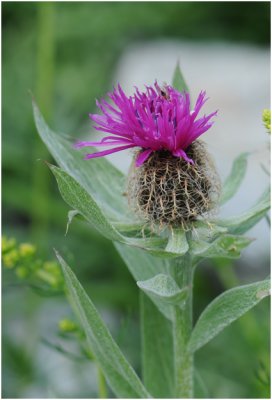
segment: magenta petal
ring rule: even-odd
[[[110,138],[105,138],[98,142],[84,141],[82,141],[77,143],[73,146],[76,148],[99,146],[109,146],[121,144],[131,144],[136,145],[130,141],[132,140],[128,140],[120,138],[108,139]]]
[[[191,164],[194,164],[194,161],[188,157],[185,151],[181,149],[177,149],[179,150],[176,150],[172,153],[174,156],[183,158],[184,160]]]
[[[136,146],[133,144],[130,145],[123,146],[115,148],[114,148],[107,150],[90,154],[88,154],[83,158],[88,159],[100,157],[107,155],[124,150],[134,147]]]
[[[103,100],[97,101],[97,105],[101,112],[100,114],[90,114],[90,118],[94,121],[94,129],[104,132],[104,136],[109,133],[110,135],[97,142],[80,142],[75,145],[76,148],[91,146],[111,146],[113,149],[87,155],[87,158],[93,158],[109,154],[126,148],[135,147],[142,147],[142,152],[137,156],[136,165],[141,166],[148,158],[153,151],[166,150],[171,152],[176,149],[173,154],[177,157],[181,157],[189,163],[194,163],[187,155],[185,151],[192,142],[209,129],[213,123],[212,119],[216,114],[216,112],[212,113],[207,116],[198,116],[207,100],[205,91],[201,91],[196,101],[194,110],[190,110],[190,96],[188,92],[180,92],[170,86],[160,86],[156,80],[153,86],[146,86],[145,91],[141,92],[136,88],[133,96],[126,96],[120,85],[114,88],[113,92],[108,94],[110,102]]]
[[[138,154],[138,155],[135,162],[136,167],[138,167],[142,165],[149,157],[150,155],[153,151],[152,149],[149,149],[145,150]]]
[[[87,145],[85,144],[90,142],[80,141],[78,143],[77,141],[74,145],[73,144],[74,148],[81,148],[87,146]]]

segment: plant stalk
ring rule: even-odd
[[[108,392],[107,394],[107,390],[106,381],[104,375],[100,367],[98,366],[97,365],[98,381],[98,390],[99,398],[103,399],[107,398]]]
[[[37,73],[35,93],[38,103],[42,110],[47,120],[51,121],[53,102],[53,91],[55,55],[55,6],[54,2],[40,2],[37,6]],[[48,234],[50,207],[50,176],[47,169],[43,163],[37,161],[37,159],[50,160],[48,151],[40,139],[36,136],[33,147],[34,158],[32,192],[32,236],[36,243],[44,243]]]
[[[187,351],[187,345],[192,329],[192,314],[193,280],[193,268],[189,251],[184,257],[175,262],[173,270],[174,278],[181,288],[188,286],[189,294],[183,309],[179,306],[175,306],[174,311],[173,333],[174,355],[175,385],[175,398],[193,398],[194,391],[193,386],[194,369],[193,364],[193,354]]]

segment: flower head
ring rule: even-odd
[[[102,115],[90,114],[90,118],[96,123],[94,129],[111,134],[98,142],[82,141],[76,144],[77,148],[92,146],[110,146],[110,149],[85,155],[87,159],[104,156],[116,152],[135,147],[143,148],[136,157],[136,167],[143,164],[153,152],[163,150],[170,152],[173,156],[182,158],[193,165],[193,160],[189,158],[186,151],[193,142],[213,125],[212,118],[217,112],[197,118],[200,111],[207,99],[205,91],[201,91],[197,99],[194,109],[190,110],[190,97],[188,92],[181,93],[170,86],[161,87],[155,82],[153,87],[148,85],[145,92],[140,92],[137,88],[133,96],[127,97],[120,86],[107,96],[112,100],[113,105],[104,100],[96,103],[102,112]]]
[[[138,168],[130,168],[128,178],[127,191],[128,201],[131,209],[143,219],[151,224],[151,226],[181,228],[185,230],[191,229],[192,222],[198,218],[207,216],[216,208],[220,194],[220,181],[213,162],[202,141],[196,140],[188,147],[187,156],[194,160],[194,164],[188,163],[184,158],[173,156],[170,152],[164,151],[153,152],[145,163]]]

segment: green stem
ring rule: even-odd
[[[37,63],[36,86],[34,94],[41,109],[47,120],[50,121],[52,114],[53,91],[54,69],[55,45],[55,36],[54,32],[55,18],[55,6],[54,2],[50,2],[44,3],[42,2],[37,5]],[[49,222],[50,192],[50,176],[47,169],[43,163],[37,161],[37,159],[46,160],[50,160],[49,154],[41,140],[36,135],[33,144],[34,163],[33,167],[32,200],[32,235],[36,242],[41,243],[45,242],[45,238],[47,234]]]
[[[193,355],[187,351],[187,345],[192,329],[192,296],[193,290],[192,286],[193,280],[193,270],[190,253],[188,252],[185,256],[175,262],[173,273],[175,279],[181,288],[187,286],[189,289],[189,294],[185,306],[182,308],[176,306],[174,310],[173,334],[174,352],[175,385],[175,398],[193,398]]]
[[[107,398],[107,390],[106,381],[103,373],[100,367],[98,366],[97,365],[98,381],[98,388],[99,398],[103,399]]]

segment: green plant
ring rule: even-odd
[[[140,223],[130,211],[123,194],[127,180],[120,172],[104,159],[98,159],[87,162],[82,159],[82,155],[73,149],[71,143],[62,136],[54,133],[46,124],[34,102],[34,115],[39,134],[60,167],[49,165],[57,181],[60,192],[63,198],[71,208],[68,217],[69,224],[78,214],[108,239],[113,241],[118,252],[122,256],[141,291],[141,317],[143,376],[142,382],[117,345],[98,313],[94,305],[69,266],[57,251],[56,254],[63,271],[66,293],[85,333],[88,344],[109,385],[116,396],[120,398],[174,397],[183,398],[190,398],[194,396],[194,382],[197,376],[194,366],[194,353],[215,337],[225,328],[269,295],[270,281],[266,280],[232,288],[214,299],[201,314],[194,327],[192,323],[193,277],[195,269],[203,260],[216,258],[233,259],[238,258],[242,250],[253,240],[242,235],[265,216],[270,206],[269,188],[264,192],[253,207],[241,215],[225,220],[211,219],[207,221],[196,220],[192,222],[191,230],[186,232],[182,229],[172,229],[168,235],[157,233]],[[224,184],[221,199],[221,205],[235,195],[245,174],[247,154],[243,154],[235,160],[229,176]],[[177,67],[174,80],[179,91],[183,90],[183,79]]]

